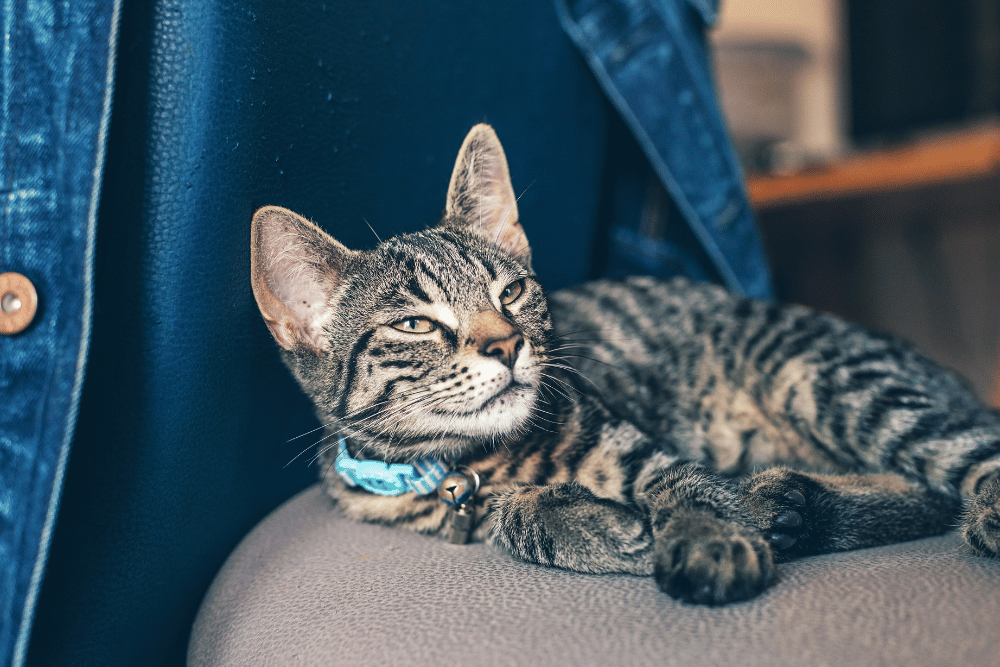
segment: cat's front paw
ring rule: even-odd
[[[969,502],[964,513],[962,523],[962,532],[965,542],[976,554],[985,556],[1000,557],[1000,473],[990,481],[984,483],[979,491]]]
[[[598,496],[580,484],[570,482],[548,486],[522,485],[497,494],[489,504],[490,540],[521,560],[588,573],[624,572],[649,575],[653,540],[644,516],[631,506]]]
[[[656,538],[654,576],[660,588],[672,597],[688,602],[713,605],[744,600],[759,594],[766,586],[772,574],[774,565],[771,549],[761,536],[751,529],[735,523],[724,521],[708,513],[684,513],[671,518]]]
[[[826,490],[814,480],[802,473],[782,468],[772,468],[753,477],[741,486],[740,495],[745,508],[761,532],[774,549],[776,557],[781,560],[812,553],[810,544],[815,541],[818,528],[814,512],[817,501],[826,494]]]

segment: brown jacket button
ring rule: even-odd
[[[36,312],[37,306],[37,293],[31,281],[21,274],[13,272],[0,273],[0,334],[11,335],[23,331],[31,322]]]

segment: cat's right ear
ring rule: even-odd
[[[311,222],[291,211],[280,207],[268,206],[257,210],[251,222],[251,279],[254,295],[264,320],[276,341],[287,350],[309,350],[318,355],[325,353],[330,346],[323,329],[333,314],[331,296],[341,283],[352,259],[360,253],[349,250]]]

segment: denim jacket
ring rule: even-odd
[[[653,170],[697,241],[647,239],[628,224],[614,224],[610,240],[613,252],[641,272],[664,276],[683,272],[700,279],[717,277],[732,291],[760,298],[772,298],[773,292],[762,242],[744,186],[742,173],[726,131],[714,90],[705,45],[704,29],[716,20],[718,0],[555,0],[563,27],[581,50],[604,91],[639,144]],[[704,253],[708,257],[715,275],[700,269],[696,256]]]
[[[17,272],[32,282],[38,295],[38,310],[26,331],[0,337],[0,616],[0,665],[20,664],[24,658],[32,618],[60,496],[86,364],[90,324],[92,260],[97,206],[110,106],[118,8],[116,0],[82,0],[70,3],[41,0],[25,3],[6,3],[1,11],[8,44],[0,53],[0,190],[0,273]]]

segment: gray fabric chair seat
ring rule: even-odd
[[[490,665],[1000,665],[1000,562],[967,555],[955,534],[880,548],[811,558],[779,566],[777,578],[764,595],[746,603],[714,608],[678,604],[659,591],[652,579],[613,575],[584,575],[521,563],[487,545],[454,546],[438,539],[346,520],[316,485],[294,497],[261,522],[238,546],[217,576],[199,610],[189,647],[189,665],[452,665],[456,667]]]

